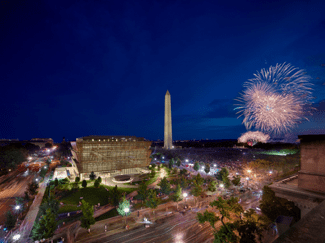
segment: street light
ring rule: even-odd
[[[187,159],[184,161],[189,162],[189,160]]]
[[[19,210],[20,208],[19,204],[18,206],[17,204],[15,207],[16,210]]]
[[[17,234],[13,236],[13,240],[15,240],[15,241],[20,239],[21,235],[20,237],[20,234]]]
[[[220,187],[223,188],[225,186],[222,184],[220,184]]]
[[[216,167],[216,164],[214,164],[214,167]]]
[[[125,208],[124,210],[126,218],[125,219],[125,225],[127,222],[127,213],[129,212],[129,208]]]

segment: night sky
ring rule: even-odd
[[[243,89],[243,83],[253,77],[253,73],[269,66],[285,62],[306,70],[313,79],[316,112],[309,122],[304,122],[288,136],[299,134],[325,133],[325,65],[325,34],[325,1],[189,1],[27,1],[3,0],[0,7],[0,65],[1,85],[0,108],[0,138],[30,139],[34,137],[50,137],[59,143],[64,136],[69,140],[88,135],[132,135],[154,140],[164,138],[164,99],[167,88],[171,94],[173,131],[173,139],[235,139],[246,131],[241,118],[237,119],[234,100]]]

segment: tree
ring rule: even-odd
[[[114,205],[114,206],[118,206],[119,204],[120,199],[122,195],[122,194],[118,189],[117,185],[115,185],[115,186],[112,190],[108,191],[110,192],[110,203]]]
[[[177,167],[180,167],[181,165],[181,160],[178,158],[176,158],[176,163]]]
[[[83,217],[82,215],[80,222],[81,220],[81,227],[88,229],[90,233],[90,226],[94,224],[96,222],[93,216],[94,212],[94,207],[84,200],[82,200],[81,203],[82,203],[81,207],[82,213]]]
[[[151,178],[155,177],[156,173],[157,172],[153,169],[152,168],[150,175]]]
[[[235,226],[234,224],[229,222],[225,224],[224,219],[226,218],[229,220],[231,220],[230,212],[238,213],[243,212],[243,211],[242,207],[238,204],[238,199],[236,198],[232,198],[228,200],[223,200],[222,197],[219,197],[218,200],[213,201],[210,205],[216,207],[219,211],[221,215],[221,218],[212,215],[207,213],[201,214],[202,213],[197,213],[197,218],[200,223],[209,222],[213,227],[215,230],[214,224],[219,221],[221,221],[222,225],[219,231],[214,231],[215,238],[215,242],[238,242],[238,238],[234,232]]]
[[[48,170],[43,167],[41,170],[39,175],[44,179],[45,176],[47,172],[47,171]]]
[[[90,180],[95,180],[96,178],[96,176],[94,172],[92,171],[89,176]]]
[[[169,169],[172,169],[174,165],[174,160],[172,157],[169,161]]]
[[[227,188],[230,186],[230,181],[228,177],[229,176],[229,172],[227,168],[225,167],[224,166],[216,176],[217,179],[223,182],[223,183],[226,189]]]
[[[0,146],[0,168],[12,169],[13,170],[14,169],[23,162],[26,161],[27,156],[28,154],[27,150],[22,147],[23,146],[8,145],[3,147]]]
[[[168,195],[170,193],[171,187],[170,183],[165,176],[158,184],[160,186],[161,192]]]
[[[100,183],[102,183],[102,178],[99,176],[97,179],[99,182]]]
[[[198,171],[200,167],[198,162],[195,162],[194,166],[194,170],[197,171]]]
[[[207,175],[210,171],[210,165],[209,164],[205,164],[205,166],[204,170]]]
[[[258,242],[256,238],[259,237],[259,241],[262,242],[262,234],[264,225],[260,224],[258,216],[253,209],[243,212],[243,208],[241,206],[238,202],[238,198],[232,198],[228,200],[223,200],[220,196],[217,200],[209,204],[219,210],[221,217],[215,215],[215,213],[206,211],[203,214],[199,213],[197,215],[197,219],[201,224],[205,222],[209,222],[212,227],[214,231],[215,238],[215,242],[221,243],[222,242],[236,242],[244,243],[249,242],[254,243]],[[243,213],[244,216],[244,217],[239,220],[235,218],[232,218],[231,213],[233,213],[238,216]],[[220,221],[222,225],[219,230],[216,230],[215,223]],[[223,221],[228,218],[228,222]],[[239,235],[240,237],[236,236]]]
[[[201,195],[203,190],[201,186],[198,184],[194,182],[194,184],[191,190],[191,194],[196,197],[200,196]]]
[[[282,215],[286,216],[290,216],[294,218],[295,222],[299,221],[300,219],[301,214],[300,209],[291,202],[283,198],[276,197],[274,191],[267,186],[264,186],[263,190],[263,194],[260,206],[262,212],[269,220],[273,222],[278,216]]]
[[[157,207],[158,205],[158,199],[156,195],[156,191],[153,189],[149,189],[148,192],[147,196],[146,203],[145,203],[147,207],[149,207],[153,209]]]
[[[229,176],[229,172],[227,168],[225,167],[224,167],[217,173],[216,177],[219,181],[223,181],[224,176],[225,177],[228,177]]]
[[[44,238],[47,239],[53,237],[54,233],[57,228],[57,224],[58,224],[56,220],[56,215],[52,213],[50,209],[47,209],[45,215],[43,215],[39,221],[39,222],[36,223],[32,231],[32,238],[35,240],[40,240]]]
[[[215,180],[211,180],[209,183],[208,188],[209,191],[214,192],[216,191],[216,184],[217,184]]]
[[[28,196],[28,191],[26,191],[24,192],[25,196],[24,194],[24,200],[28,202],[30,199],[29,194]]]
[[[261,224],[258,217],[253,209],[249,209],[248,211],[244,212],[244,214],[245,220],[238,220],[234,223],[236,223],[236,228],[240,236],[240,243],[253,242],[258,242],[257,239],[257,235],[259,239],[259,242],[262,242],[262,236],[263,228],[265,228],[265,225]]]
[[[85,188],[87,187],[87,182],[88,181],[84,180],[82,182],[82,187]]]
[[[239,186],[240,185],[241,177],[239,175],[235,175],[237,176],[234,176],[233,180],[231,180],[232,184],[236,186]]]
[[[146,200],[147,196],[147,185],[144,183],[143,183],[139,185],[138,190],[138,195],[139,199],[143,201]]]
[[[186,169],[182,169],[180,172],[180,175],[185,176],[189,175],[188,174],[187,170]]]
[[[55,199],[55,198],[52,194],[50,197],[46,198],[44,198],[44,203],[41,204],[39,208],[40,213],[41,215],[45,215],[46,214],[46,210],[50,209],[53,214],[57,217],[58,212],[60,207],[59,201]]]
[[[156,165],[157,164],[152,164],[151,167],[153,169],[155,169]]]
[[[76,177],[75,179],[75,183],[79,183],[80,181],[80,177]],[[100,177],[99,176],[99,178],[100,178]]]
[[[125,197],[125,195],[122,200],[119,204],[118,209],[117,207],[117,212],[122,216],[127,216],[131,214],[130,205],[129,199],[128,201]],[[125,212],[126,207],[127,208],[130,210],[127,212]]]
[[[100,184],[98,180],[95,180],[94,185],[95,188],[98,188]]]
[[[56,177],[54,181],[54,185],[56,188],[59,184],[59,182],[57,178]]]
[[[27,189],[30,195],[35,195],[37,191],[37,190],[39,187],[37,183],[33,181],[34,182],[29,183]]]
[[[157,170],[160,171],[161,167],[160,163],[159,165],[158,163]]]
[[[193,179],[193,181],[194,183],[200,185],[198,186],[202,186],[204,182],[204,180],[201,176],[199,172]]]
[[[182,200],[182,189],[179,183],[176,188],[175,195],[174,193],[173,201],[177,202]]]
[[[178,173],[178,169],[175,167],[174,166],[172,173],[176,175]]]
[[[5,227],[9,230],[13,229],[15,226],[17,218],[16,217],[12,215],[11,211],[7,211],[6,216],[6,218]]]
[[[47,166],[50,166],[51,162],[51,159],[49,157],[46,161]]]
[[[50,143],[46,143],[45,146],[45,148],[52,148],[54,146]]]
[[[189,184],[189,180],[183,176],[180,178],[180,185],[182,189],[183,189],[187,188]]]

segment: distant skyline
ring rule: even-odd
[[[241,118],[237,119],[234,100],[243,89],[243,83],[252,77],[256,71],[280,63],[286,62],[305,70],[312,78],[315,99],[313,106],[318,109],[309,121],[305,121],[290,133],[282,136],[296,139],[298,134],[325,134],[325,26],[325,1],[236,1],[220,3],[216,1],[98,1],[58,1],[32,2],[10,1],[1,3],[0,26],[0,67],[2,90],[0,97],[0,138],[27,140],[37,137],[50,137],[59,143],[64,136],[69,140],[90,135],[119,135],[143,137],[150,140],[164,139],[164,96],[168,89],[171,95],[172,125],[173,140],[210,139],[236,139],[246,131]]]

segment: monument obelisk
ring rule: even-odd
[[[164,148],[167,149],[171,149],[172,147],[172,131],[171,112],[171,97],[169,91],[167,90],[165,97],[165,114],[164,133]]]

